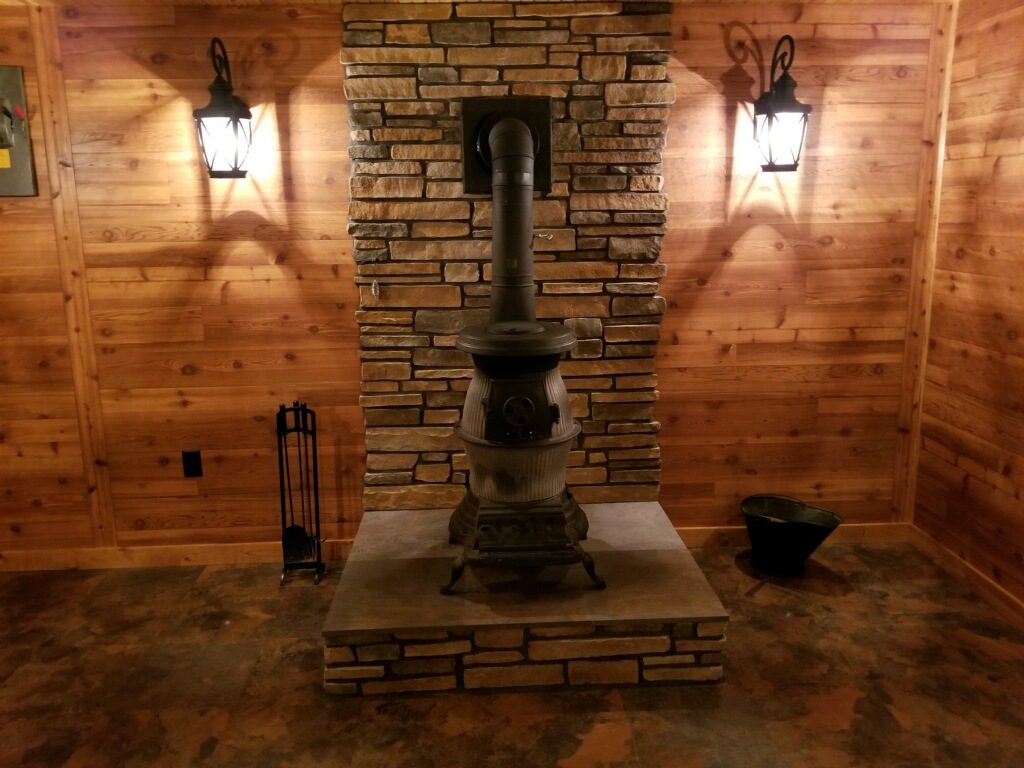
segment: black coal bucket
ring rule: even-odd
[[[755,568],[763,572],[784,575],[797,575],[803,572],[805,561],[842,521],[841,517],[827,510],[809,505],[797,499],[778,495],[753,495],[742,500],[741,509],[745,517],[752,550],[752,562]]]

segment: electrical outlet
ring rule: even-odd
[[[183,476],[187,478],[203,477],[203,472],[201,454],[200,450],[192,450],[190,451],[182,451],[182,460]]]

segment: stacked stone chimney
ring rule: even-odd
[[[485,322],[488,307],[491,206],[489,196],[463,194],[459,118],[461,97],[515,95],[550,96],[554,103],[554,184],[550,193],[536,195],[534,210],[538,318],[564,321],[581,340],[561,369],[584,434],[570,458],[567,481],[580,502],[657,499],[660,465],[653,408],[657,395],[654,357],[665,300],[656,294],[664,268],[658,260],[665,219],[661,150],[674,88],[667,78],[671,6],[669,2],[554,2],[347,3],[344,8],[344,56],[350,116],[352,166],[350,224],[359,283],[362,378],[367,454],[365,509],[453,507],[463,496],[468,463],[454,431],[472,371],[472,362],[454,343],[464,325]]]

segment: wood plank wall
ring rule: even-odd
[[[51,204],[51,187],[47,169],[37,67],[27,6],[0,6],[0,65],[23,66],[39,193],[38,197],[0,199],[0,421],[0,550],[29,547],[91,547],[95,541],[87,496],[68,335]]]
[[[1024,5],[1018,0],[979,0],[961,4],[954,60],[930,338],[921,435],[922,439],[914,523],[1020,600],[1024,600],[1024,332],[1024,100]]]
[[[666,188],[670,201],[663,257],[669,268],[661,290],[669,302],[659,353],[661,443],[665,468],[661,499],[676,525],[740,525],[739,502],[747,494],[766,492],[789,494],[821,503],[853,522],[884,522],[898,519],[893,507],[894,468],[911,256],[913,251],[929,63],[937,6],[931,3],[707,3],[676,5],[671,76],[679,88],[666,148]],[[752,143],[749,105],[763,88],[757,64],[738,47],[755,40],[767,69],[776,40],[787,33],[798,41],[792,73],[798,83],[797,98],[814,105],[803,160],[797,174],[762,174]]]
[[[279,537],[274,415],[278,404],[304,399],[320,414],[322,506],[327,537],[352,537],[360,514],[362,454],[354,275],[347,233],[347,124],[339,50],[341,33],[338,7],[202,7],[82,1],[59,6],[59,32],[99,378],[118,546],[271,541]],[[4,313],[3,417],[6,436],[0,451],[23,454],[30,469],[3,478],[15,502],[6,505],[0,548],[88,545],[91,541],[75,444],[64,447],[62,433],[77,436],[67,374],[66,334],[51,262],[35,262],[53,237],[44,178],[41,198],[3,204],[5,214],[16,204],[15,225],[34,239],[4,259],[2,287],[19,314]],[[200,167],[190,110],[206,103],[213,74],[207,51],[212,35],[223,37],[231,58],[236,91],[254,107],[255,142],[249,179],[209,181]],[[180,451],[202,450],[204,477],[184,479]],[[32,62],[31,45],[19,37],[3,58]],[[41,167],[41,134],[35,130],[37,167]],[[41,512],[32,507],[49,482]],[[36,422],[42,408],[54,418]],[[21,8],[1,18],[20,18]]]
[[[363,467],[353,273],[347,235],[347,130],[339,53],[339,7],[300,6],[68,0],[59,6],[59,26],[111,486],[119,546],[273,541],[277,503],[272,420],[277,403],[306,398],[322,414],[326,535],[351,538],[358,520]],[[933,2],[675,3],[671,76],[680,89],[669,132],[664,176],[671,205],[663,258],[670,266],[662,291],[669,301],[659,356],[665,506],[679,526],[736,524],[740,497],[772,490],[815,499],[856,521],[891,521],[897,420],[928,68],[937,11]],[[1003,531],[1019,531],[1019,427],[1012,398],[1015,293],[1004,269],[1019,261],[1012,196],[1019,187],[1019,91],[1013,91],[1015,2],[966,3],[975,31],[961,46],[945,205],[944,244],[962,234],[971,268],[951,269],[960,245],[938,254],[946,292],[938,298],[917,520],[981,566],[1017,573]],[[41,197],[0,202],[4,239],[0,295],[0,550],[91,546],[96,540],[88,508],[38,110],[34,56],[24,7],[0,7],[0,61],[26,66]],[[798,95],[815,107],[802,170],[786,176],[761,175],[749,145],[746,106],[762,87],[754,62],[729,60],[737,40],[756,38],[765,59],[785,32],[796,36]],[[211,74],[206,52],[210,34],[222,35],[231,53],[238,90],[255,106],[258,144],[250,180],[211,183],[200,171],[189,112],[204,103]],[[962,500],[987,511],[967,524],[963,506],[938,504],[946,472],[961,480],[971,472]],[[206,474],[200,481],[182,478],[180,450],[203,449]],[[964,350],[987,375],[973,379],[943,363]],[[1005,39],[1001,45],[979,46],[982,33]]]

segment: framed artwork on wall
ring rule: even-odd
[[[22,68],[15,66],[0,66],[0,196],[36,196],[38,192],[33,162]]]

